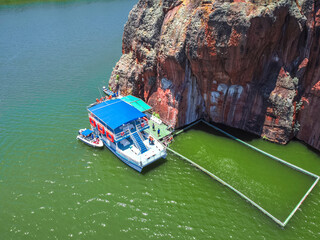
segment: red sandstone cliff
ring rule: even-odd
[[[272,141],[285,143],[295,136],[320,150],[320,1],[310,0],[220,0],[213,1],[203,0],[140,0],[130,13],[123,35],[123,55],[115,67],[109,83],[112,88],[119,88],[124,93],[131,93],[143,99],[151,105],[168,124],[179,127],[201,118],[239,128],[265,137]],[[116,81],[116,74],[121,77]]]

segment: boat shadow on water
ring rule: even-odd
[[[162,158],[158,160],[143,168],[142,172],[140,174],[144,175],[148,174],[154,170],[156,168],[157,168],[167,162],[167,160],[163,158]]]

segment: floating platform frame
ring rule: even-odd
[[[192,127],[200,122],[202,122],[220,132],[252,149],[257,151],[285,165],[316,179],[311,186],[296,206],[289,215],[284,222],[283,222],[274,216],[258,204],[244,194],[239,191],[223,180],[214,174],[210,172],[198,164],[194,162],[175,151],[168,147],[166,148],[176,155],[190,163],[208,175],[222,184],[226,186],[233,191],[250,203],[259,210],[266,215],[283,228],[284,228],[292,217],[315,186],[318,182],[320,177],[310,172],[292,164],[285,161],[268,153],[249,144],[239,139],[217,127],[203,120],[198,120],[185,128],[175,133],[174,136],[175,136]]]

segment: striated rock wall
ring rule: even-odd
[[[113,89],[119,89],[124,94],[133,94],[143,99],[154,108],[167,123],[176,127],[182,126],[201,118],[249,131],[275,142],[285,143],[295,136],[320,150],[320,1],[310,0],[169,0],[140,0],[131,11],[124,29],[122,55],[111,76],[109,83]]]

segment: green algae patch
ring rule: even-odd
[[[217,176],[251,199],[283,222],[297,205],[314,182],[314,178],[280,163],[271,158],[248,147],[230,138],[203,124],[198,124],[191,129],[177,136],[171,148]]]

